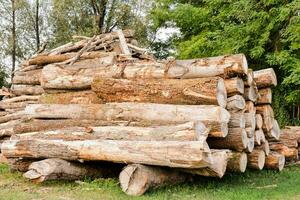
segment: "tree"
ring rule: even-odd
[[[286,103],[281,103],[280,107],[288,106],[288,104],[300,104],[300,33],[300,0],[278,1],[233,0],[231,1],[209,0],[157,0],[155,8],[151,12],[152,23],[154,29],[158,27],[175,27],[180,29],[180,37],[172,43],[176,45],[177,55],[180,58],[193,58],[236,53],[243,53],[247,56],[250,66],[255,69],[273,67],[276,71],[279,81],[284,83],[276,89],[279,91],[285,91],[284,97]],[[289,117],[277,109],[276,115],[285,115],[281,118]]]

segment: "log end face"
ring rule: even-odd
[[[227,93],[225,84],[224,79],[220,78],[218,81],[217,86],[217,99],[219,106],[222,106],[220,107],[225,108],[227,103]]]
[[[258,155],[258,169],[261,170],[262,170],[265,164],[265,156],[266,156],[264,151],[260,151]]]
[[[254,150],[255,142],[254,137],[250,137],[252,138],[248,138],[247,150],[246,148],[247,152],[251,152],[250,153]]]
[[[239,167],[240,165],[240,172],[243,173],[246,171],[247,165],[247,154],[243,152],[240,154]]]

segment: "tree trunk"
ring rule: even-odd
[[[39,24],[39,0],[36,0],[36,4],[35,17],[35,25],[36,41],[36,51],[38,52],[40,49],[40,38],[39,29],[40,31]]]
[[[22,109],[26,107],[27,105],[31,104],[35,104],[38,102],[36,101],[28,101],[11,103],[7,103],[0,101],[0,109],[6,110],[11,109],[17,109],[22,108]]]
[[[105,79],[101,77],[96,77],[92,84],[92,90],[96,92],[98,96],[106,102],[144,102],[170,104],[186,104],[209,105],[220,105],[221,107],[225,107],[227,98],[226,90],[223,79],[217,77],[197,79],[163,79],[159,80],[151,79],[137,79],[133,80],[119,79]]]
[[[17,44],[16,27],[16,4],[15,0],[11,0],[12,12],[12,50],[11,54],[12,58],[12,64],[11,79],[11,83],[12,81],[14,76],[16,61],[16,54]]]
[[[227,133],[227,123],[229,122],[230,114],[224,109],[218,106],[200,105],[177,105],[161,104],[139,103],[109,103],[107,104],[94,104],[86,105],[72,104],[68,105],[50,104],[44,104],[28,105],[25,110],[26,114],[33,118],[67,119],[76,119],[99,120],[105,120],[109,121],[114,120],[142,121],[152,123],[170,124],[187,122],[190,121],[202,121],[209,129],[211,127],[210,136],[226,137]]]
[[[221,149],[228,149],[235,150],[240,152],[247,148],[248,142],[247,134],[246,133],[244,129],[240,128],[230,128],[229,131],[228,135],[224,138],[208,138],[207,141],[210,147],[210,148]]]
[[[186,142],[170,141],[124,141],[102,140],[69,141],[55,140],[44,140],[37,139],[33,140],[10,140],[3,143],[1,148],[3,155],[9,158],[23,157],[24,158],[59,158],[68,160],[109,161],[119,163],[139,163],[153,165],[165,166],[181,168],[200,168],[208,166],[211,162],[211,157],[209,147],[205,141],[190,141]]]
[[[118,170],[114,168],[109,168],[101,166],[99,167],[74,162],[70,162],[62,159],[56,158],[52,158],[46,159],[40,161],[32,162],[28,167],[28,171],[22,176],[29,179],[35,183],[41,183],[50,180],[79,180],[87,177],[92,178],[99,178],[106,177],[110,174],[114,174],[113,173]]]
[[[188,123],[176,125],[166,126],[140,127],[124,126],[114,126],[92,127],[73,127],[48,131],[26,133],[14,136],[14,139],[51,139],[76,140],[119,140],[142,141],[205,141],[207,137],[209,131],[202,123],[198,122],[188,122]]]
[[[44,91],[42,87],[38,85],[33,85],[35,86],[29,85],[13,85],[12,88],[12,93],[19,96],[24,95],[40,95],[44,93]]]
[[[256,90],[255,86],[251,85],[250,87],[245,87],[243,97],[244,95],[245,100],[249,100],[255,102],[257,101],[258,95],[257,88]]]
[[[277,80],[276,75],[273,69],[271,68],[267,68],[269,69],[258,70],[260,71],[254,71],[254,79],[258,88],[264,88],[274,86],[278,85],[277,84]]]
[[[246,171],[247,163],[247,154],[243,152],[229,152],[228,155],[229,158],[227,166],[227,171],[229,172],[233,172],[244,173]]]
[[[160,187],[166,185],[170,185],[180,183],[185,181],[189,178],[187,175],[178,171],[171,169],[162,168],[162,167],[149,166],[138,164],[130,164],[124,168],[120,174],[119,179],[120,184],[122,189],[126,194],[134,196],[140,196],[144,194],[149,188],[155,188]]]
[[[243,96],[239,95],[235,95],[233,96],[228,98],[227,101],[226,109],[232,111],[236,111],[243,110],[245,108],[246,104],[245,99],[244,100]]]
[[[39,96],[23,95],[21,96],[14,97],[7,99],[5,99],[1,100],[1,103],[14,103],[19,102],[34,101],[38,101],[40,97],[41,96]]]
[[[261,114],[263,118],[264,123],[263,126],[264,128],[267,132],[271,130],[272,129],[275,122],[274,121],[274,113],[272,107],[269,105],[258,105],[257,107],[256,105],[256,110],[257,114]]]
[[[271,104],[272,102],[272,92],[271,88],[262,88],[264,89],[259,89],[259,96],[257,100],[257,104]]]
[[[41,69],[36,69],[38,70],[34,70],[25,72],[16,72],[14,76],[13,81],[12,83],[15,84],[33,85],[39,85],[40,83]]]
[[[256,114],[255,117],[256,125],[256,129],[262,129],[263,125],[263,119],[261,114]]]
[[[102,103],[104,102],[100,99],[98,97],[95,93],[95,92],[88,90],[84,90],[86,91],[79,91],[63,93],[45,94],[41,95],[40,100],[39,98],[39,103],[44,104],[97,104]]]
[[[248,153],[248,162],[247,166],[252,169],[255,169],[262,170],[264,166],[265,162],[265,152],[261,150],[254,149],[251,153]]]
[[[6,137],[9,136],[14,135],[14,127],[16,127],[20,124],[21,120],[17,119],[18,120],[9,120],[9,121],[5,123],[1,123],[0,126],[0,138]]]
[[[285,156],[279,153],[275,152],[269,152],[271,153],[267,156],[266,157],[265,164],[265,168],[268,169],[274,169],[280,171],[284,168],[285,162]]]
[[[0,117],[0,123],[5,123],[13,120],[17,120],[22,118],[26,116],[23,111],[18,111],[20,112],[16,112],[11,114],[5,115],[7,116]]]
[[[19,158],[9,158],[7,159],[8,161],[9,169],[12,171],[26,172],[31,163],[35,161],[35,159]]]
[[[233,96],[237,94],[243,94],[244,92],[244,83],[242,79],[238,77],[233,77],[235,78],[227,79],[225,81],[225,86],[227,91],[227,95],[229,96]]]
[[[269,146],[271,151],[275,151],[285,156],[285,159],[288,161],[293,161],[298,160],[299,156],[298,158],[298,149],[296,148],[290,148],[279,142],[270,142]]]
[[[228,127],[231,128],[245,128],[245,118],[242,112],[238,112],[236,113],[230,113],[231,117],[230,118],[230,122],[229,120]]]

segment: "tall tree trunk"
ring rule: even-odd
[[[12,53],[11,51],[12,55],[12,66],[11,81],[13,78],[15,69],[16,59],[16,29],[15,12],[16,11],[15,4],[15,0],[11,0],[12,12]]]
[[[99,18],[98,25],[99,31],[101,34],[104,30],[104,26],[106,11],[108,0],[99,0]]]
[[[36,8],[35,12],[36,10],[35,17],[35,24],[36,40],[36,50],[39,51],[40,46],[40,42],[39,27],[39,0],[36,0]]]

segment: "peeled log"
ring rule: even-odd
[[[244,92],[244,83],[242,79],[238,77],[233,77],[235,78],[227,79],[225,81],[225,86],[227,91],[227,95],[230,96],[232,96],[238,94],[243,94]]]
[[[123,169],[119,176],[119,181],[122,189],[126,194],[134,196],[140,196],[144,194],[149,188],[155,188],[167,185],[180,183],[186,181],[188,177],[187,175],[178,171],[171,169],[166,169],[161,167],[149,166],[138,164],[130,164]]]
[[[13,85],[11,90],[13,94],[20,96],[23,95],[39,95],[44,93],[44,89],[39,85]]]
[[[258,94],[257,90],[255,86],[251,85],[250,87],[245,87],[244,93],[243,96],[244,96],[245,100],[249,100],[255,102],[257,101],[258,95]]]
[[[36,69],[38,70],[34,70],[25,72],[16,72],[14,75],[12,82],[13,84],[17,84],[34,85],[39,85],[40,83],[41,69]]]
[[[265,152],[261,150],[254,149],[251,153],[248,153],[248,162],[247,166],[252,169],[255,169],[262,170],[264,166],[265,162]]]
[[[7,158],[9,167],[10,170],[13,171],[25,172],[29,169],[28,168],[32,162],[36,161],[35,159],[21,158]]]
[[[1,103],[14,103],[19,102],[34,101],[38,101],[40,97],[39,95],[37,96],[26,95],[22,95],[22,96],[13,97],[11,98],[2,100]]]
[[[262,129],[263,125],[263,119],[261,114],[256,114],[255,117],[256,125],[256,129]]]
[[[236,113],[230,113],[231,117],[230,118],[230,122],[229,120],[228,127],[231,128],[245,128],[245,118],[242,112],[238,112]]]
[[[286,160],[289,161],[298,160],[299,157],[298,153],[298,149],[296,148],[290,148],[279,142],[270,142],[270,149],[271,151],[275,151],[279,153],[284,155]]]
[[[42,104],[30,105],[26,107],[25,112],[27,114],[32,118],[68,119],[77,119],[100,120],[110,121],[114,120],[145,121],[151,123],[169,124],[180,123],[191,121],[202,121],[207,127],[211,129],[210,136],[221,137],[225,137],[227,134],[227,123],[229,122],[230,114],[224,109],[218,106],[204,105],[177,105],[163,104],[141,103],[108,103],[106,104],[91,104],[87,105],[77,104],[64,105],[54,104]]]
[[[275,152],[272,151],[267,157],[266,155],[265,166],[263,166],[267,169],[274,169],[280,171],[284,168],[285,162],[285,156],[279,153]]]
[[[228,155],[229,158],[227,166],[227,171],[232,172],[244,173],[246,171],[247,165],[247,154],[243,152],[229,152]]]
[[[244,54],[235,54],[237,55],[232,55],[213,57],[197,59],[187,60],[175,60],[174,64],[170,64],[167,73],[168,77],[177,78],[191,78],[210,77],[221,76],[225,78],[238,76],[236,75],[242,76],[246,74],[248,69],[248,66],[246,58]]]
[[[92,84],[92,90],[96,92],[99,97],[105,102],[138,102],[172,104],[186,104],[209,105],[219,105],[222,107],[226,107],[227,94],[223,79],[218,77],[195,79],[163,79],[159,80],[151,79],[136,79],[132,80],[124,79],[109,79],[96,76]]]
[[[256,112],[257,114],[261,114],[263,118],[264,123],[263,126],[264,127],[266,131],[270,131],[273,127],[274,123],[274,113],[272,107],[269,105],[260,105],[256,106]]]
[[[222,178],[225,173],[227,165],[228,159],[228,152],[231,152],[227,150],[211,150],[212,162],[209,166],[203,168],[195,169],[183,169],[184,172],[186,172],[203,176],[211,177],[215,177]]]
[[[103,166],[97,167],[88,165],[74,162],[70,162],[62,159],[56,158],[52,158],[46,159],[40,161],[32,162],[29,166],[27,172],[23,174],[23,177],[29,179],[35,183],[39,183],[44,182],[50,180],[79,180],[87,177],[92,178],[96,178],[105,177],[113,173],[115,168],[101,167]]]
[[[47,140],[36,139],[32,140],[7,140],[2,144],[1,151],[4,156],[12,158],[20,157],[29,158],[59,158],[67,160],[88,160],[109,161],[119,163],[141,163],[145,164],[183,168],[199,168],[208,166],[211,162],[211,157],[209,147],[205,141],[190,141],[186,142],[172,141],[124,141],[102,140],[69,141],[55,140]]]
[[[259,92],[259,96],[257,100],[257,104],[271,104],[272,102],[272,92],[271,88],[262,88],[264,89],[259,89],[258,92]]]
[[[236,111],[243,110],[245,108],[246,104],[245,99],[240,95],[235,95],[233,96],[228,98],[227,101],[226,109],[232,111]]]
[[[41,95],[40,100],[39,98],[39,103],[44,104],[98,104],[104,102],[102,101],[101,101],[95,93],[95,92],[87,90],[88,91],[80,91],[64,93],[46,94]]]
[[[0,109],[6,110],[11,109],[17,109],[24,108],[29,104],[35,104],[38,102],[36,101],[32,101],[20,102],[6,103],[2,101],[0,101]]]
[[[202,123],[198,122],[188,122],[188,123],[176,125],[164,126],[143,127],[121,126],[114,126],[92,127],[73,127],[48,131],[26,133],[14,136],[13,135],[13,139],[52,139],[75,140],[118,140],[153,141],[205,141],[207,137],[209,131]]]
[[[209,145],[210,148],[219,149],[228,149],[235,150],[240,152],[247,148],[248,142],[247,134],[244,129],[240,128],[230,128],[229,131],[228,135],[224,138],[208,138],[207,141]]]
[[[269,69],[258,70],[260,71],[254,71],[254,79],[258,88],[263,88],[267,87],[276,86],[277,84],[277,80],[276,75],[273,69],[271,68],[267,68]]]

